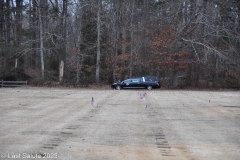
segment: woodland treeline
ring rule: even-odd
[[[76,84],[80,85],[110,83],[117,80],[135,76],[152,75],[159,77],[163,86],[221,87],[233,87],[240,86],[240,0],[234,0],[0,0],[0,78],[7,79],[23,80],[28,79],[31,84],[43,84],[57,82],[64,84]]]

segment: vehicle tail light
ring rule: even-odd
[[[159,82],[157,82],[158,87],[159,86]]]

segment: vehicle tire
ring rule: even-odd
[[[149,90],[152,90],[152,86],[147,86],[148,91]]]
[[[117,90],[121,90],[121,86],[119,85],[117,86],[116,87]]]

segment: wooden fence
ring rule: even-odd
[[[0,81],[0,85],[3,87],[1,88],[6,87],[12,87],[27,86],[28,85],[28,81],[27,80],[25,81],[2,81],[4,80]]]

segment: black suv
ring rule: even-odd
[[[124,80],[125,81],[113,83],[111,87],[115,89],[119,90],[123,88],[145,88],[149,90],[152,90],[152,88],[161,88],[161,86],[160,82],[157,77],[151,76],[147,76],[143,77],[136,77]]]

